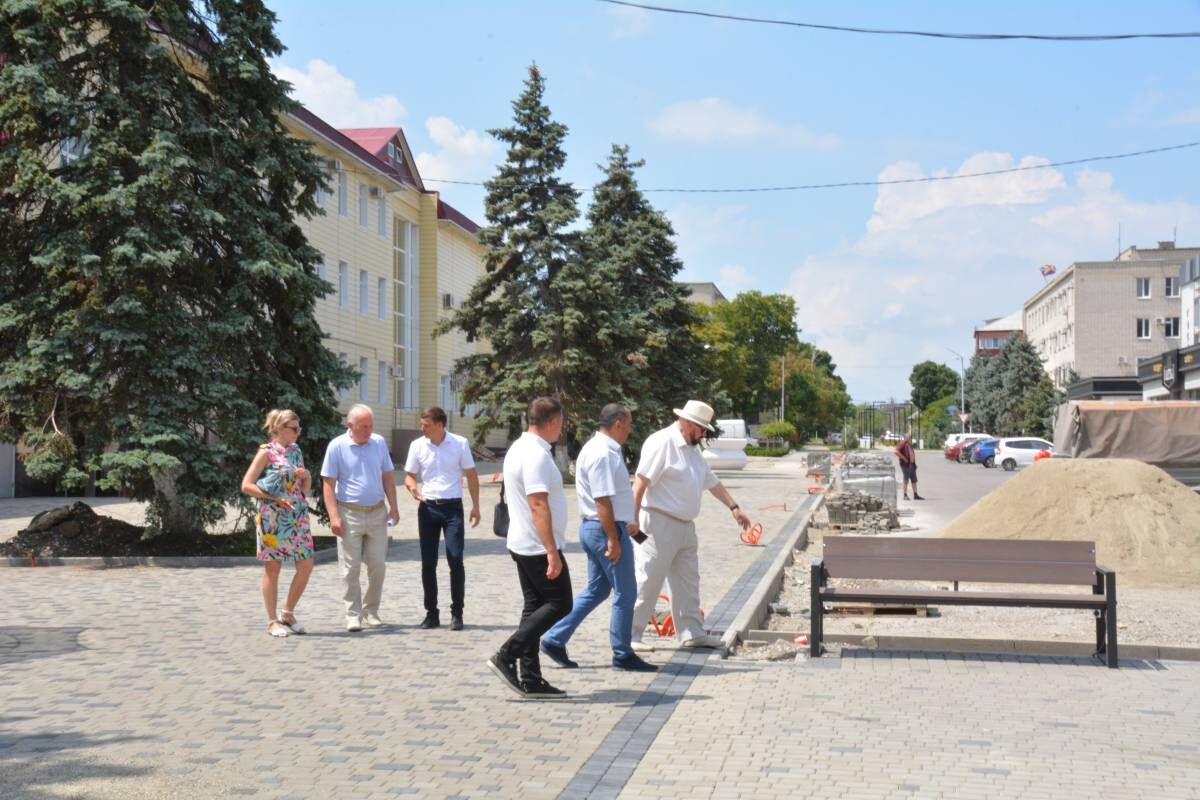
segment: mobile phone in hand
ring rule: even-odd
[[[631,536],[634,541],[639,544],[643,543],[648,537],[644,532],[639,531],[639,532]]]

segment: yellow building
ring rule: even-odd
[[[310,143],[326,164],[332,193],[320,192],[316,199],[325,214],[299,222],[311,244],[323,254],[322,273],[335,290],[317,303],[316,315],[330,349],[361,374],[360,382],[341,394],[341,409],[363,401],[375,410],[377,432],[388,440],[393,454],[402,458],[409,442],[419,434],[419,410],[436,404],[448,411],[450,430],[470,437],[472,420],[462,415],[453,368],[456,359],[479,350],[459,332],[433,338],[432,328],[464,299],[483,271],[483,250],[477,239],[478,225],[425,188],[400,127],[338,130],[303,108],[286,118],[289,131]],[[504,437],[498,434],[493,443],[502,445]]]

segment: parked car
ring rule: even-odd
[[[986,468],[992,468],[995,464],[995,456],[996,450],[999,440],[994,438],[980,441],[973,450],[971,458],[974,463],[978,463],[982,465]]]
[[[1054,450],[1053,444],[1046,440],[1034,437],[1007,437],[999,440],[994,456],[996,462],[1007,471],[1011,471],[1020,466],[1032,464],[1036,456],[1043,451],[1049,451],[1052,455]]]
[[[957,460],[959,454],[962,448],[967,442],[977,441],[981,439],[990,438],[987,434],[979,433],[959,433],[948,435],[944,447],[944,453],[945,457],[951,460]]]
[[[957,455],[956,460],[960,463],[971,463],[973,451],[981,442],[986,441],[986,438],[968,440],[963,442],[959,445],[960,449]]]

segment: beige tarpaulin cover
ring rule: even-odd
[[[1055,454],[1081,458],[1130,458],[1153,464],[1200,464],[1200,401],[1069,401],[1059,407],[1054,429]]]

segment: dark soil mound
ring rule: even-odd
[[[0,551],[13,556],[35,558],[81,556],[187,556],[254,555],[256,543],[253,533],[225,535],[162,533],[146,539],[146,529],[109,517],[99,515],[85,503],[78,503],[47,510],[35,516],[28,527],[19,532],[14,539],[0,545]]]

